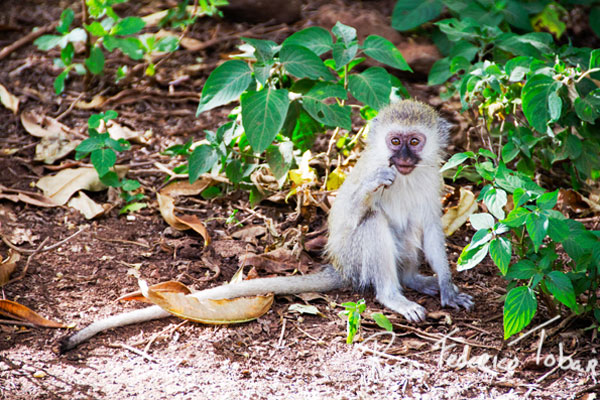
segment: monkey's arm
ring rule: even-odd
[[[190,296],[200,300],[209,299],[216,300],[220,299],[259,295],[268,293],[281,294],[295,294],[307,292],[322,292],[340,288],[347,286],[338,272],[332,266],[326,266],[322,271],[312,274],[302,276],[280,277],[267,278],[247,280],[239,283],[220,286],[195,293]],[[60,351],[63,353],[75,347],[95,335],[106,330],[136,323],[167,317],[171,315],[158,306],[153,306],[116,315],[94,322],[85,328],[61,340]]]

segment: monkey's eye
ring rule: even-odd
[[[401,140],[399,138],[395,137],[394,136],[391,140],[391,144],[395,146],[397,146],[401,144]]]
[[[421,141],[417,138],[411,138],[409,142],[410,145],[413,146],[417,146],[420,142]]]

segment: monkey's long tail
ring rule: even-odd
[[[228,284],[197,292],[191,295],[199,300],[210,299],[216,300],[226,298],[232,298],[270,293],[281,294],[297,294],[307,292],[323,292],[348,286],[340,275],[331,265],[327,265],[319,272],[313,274],[283,277],[262,278],[243,281],[235,284]],[[169,313],[156,305],[116,315],[94,322],[85,328],[73,334],[62,339],[60,343],[60,352],[63,353],[74,348],[98,333],[113,328],[168,317]]]

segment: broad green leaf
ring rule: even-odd
[[[373,313],[371,316],[378,326],[390,332],[394,331],[393,330],[393,325],[385,315],[381,313]]]
[[[290,105],[282,131],[283,134],[291,139],[295,146],[302,153],[312,148],[313,145],[316,138],[316,134],[323,131],[323,126],[307,113],[302,107],[299,100],[295,100]]]
[[[514,334],[519,332],[529,324],[533,318],[537,310],[537,301],[534,293],[531,288],[524,286],[520,286],[509,291],[505,299],[503,324],[504,328],[504,339],[507,339]]]
[[[63,40],[63,36],[53,35],[44,35],[37,38],[34,42],[34,44],[39,50],[46,51],[51,49],[58,45]]]
[[[508,76],[511,82],[516,82],[521,81],[530,70],[533,59],[532,57],[524,56],[518,56],[506,62],[505,67],[505,71]]]
[[[550,217],[548,227],[548,234],[553,241],[561,243],[570,236],[570,230],[568,224],[564,220]]]
[[[269,147],[266,152],[266,160],[271,171],[277,180],[280,186],[284,184],[288,172],[292,165],[294,160],[293,155],[294,146],[292,141],[284,142]]]
[[[57,76],[54,81],[54,86],[55,92],[57,95],[63,92],[64,90],[65,85],[65,81],[68,75],[68,70],[65,70]]]
[[[144,51],[143,46],[141,42],[138,38],[134,37],[120,38],[121,37],[106,36],[103,41],[103,45],[107,50],[112,52],[116,48],[120,49],[123,53],[129,57],[134,60],[138,60],[142,59],[144,55]]]
[[[397,0],[392,15],[392,27],[397,30],[404,31],[415,28],[426,22],[433,20],[440,15],[443,7],[443,0]]]
[[[511,258],[512,252],[512,246],[511,241],[507,239],[499,236],[491,240],[490,243],[489,252],[490,256],[499,269],[503,275],[507,274]]]
[[[109,187],[113,187],[117,188],[121,186],[121,182],[117,173],[111,170],[112,171],[108,171],[105,175],[99,176],[99,181],[100,179],[101,183]]]
[[[103,137],[98,136],[94,137],[88,138],[84,140],[74,149],[79,153],[83,156],[77,158],[78,160],[84,157],[91,152],[95,150],[101,149],[104,145],[105,140]]]
[[[217,67],[210,75],[206,81],[202,91],[202,96],[196,114],[197,115],[203,112],[226,104],[238,98],[248,87],[252,80],[252,72],[245,62],[238,60],[229,60]]]
[[[210,145],[200,145],[194,149],[188,160],[189,168],[189,182],[192,183],[196,181],[201,175],[211,170],[214,165],[218,160],[218,156],[215,150]]]
[[[561,84],[550,77],[543,75],[535,75],[527,81],[522,91],[523,111],[527,119],[538,132],[545,133],[547,130],[547,124],[552,120],[549,102],[551,98],[551,94],[556,92],[560,88]]]
[[[335,69],[338,70],[343,67],[347,64],[355,57],[359,47],[356,41],[348,45],[338,40],[333,46],[333,50],[332,54],[335,65]]]
[[[338,21],[332,28],[332,33],[341,41],[348,46],[357,39],[357,35],[356,29],[350,26],[344,24]]]
[[[100,22],[96,21],[95,21],[88,25],[84,25],[85,30],[94,36],[103,37],[107,35],[108,35],[108,33]]]
[[[525,224],[528,233],[534,245],[535,252],[537,252],[545,237],[547,233],[549,224],[548,217],[542,214],[530,213],[526,218]]]
[[[157,51],[162,52],[173,52],[178,49],[179,44],[179,40],[177,37],[171,36],[165,36],[167,37],[160,38],[157,43],[156,46]]]
[[[468,244],[468,246],[464,248],[457,262],[457,271],[462,271],[470,269],[474,267],[480,263],[485,257],[488,253],[490,243],[488,242],[479,247],[471,248]]]
[[[526,222],[527,217],[532,213],[523,207],[519,207],[512,210],[505,219],[500,222],[510,227],[517,227],[521,226]]]
[[[413,72],[406,62],[400,51],[396,48],[392,42],[378,35],[369,35],[364,41],[362,47],[364,53],[370,57],[384,64],[405,71]]]
[[[59,33],[64,34],[68,32],[70,26],[74,19],[74,11],[70,8],[66,8],[61,14],[60,19],[60,23],[56,28],[56,29]]]
[[[559,190],[558,189],[554,191],[542,194],[536,201],[537,206],[541,209],[547,210],[551,209],[556,205],[558,197]]]
[[[589,123],[594,124],[596,120],[600,115],[600,88],[594,90],[590,92],[583,98],[579,97],[574,100],[574,104],[576,113],[579,118]]]
[[[267,63],[272,60],[276,50],[278,46],[275,42],[268,40],[264,40],[242,37],[241,39],[256,49],[254,54],[258,62]]]
[[[90,56],[85,60],[85,64],[88,69],[92,74],[97,75],[103,72],[104,67],[105,59],[104,55],[100,47],[94,46],[90,52]]]
[[[457,153],[452,156],[442,167],[439,172],[442,172],[448,170],[457,166],[461,164],[465,161],[470,158],[474,158],[475,157],[474,153],[470,152],[465,152],[463,153]]]
[[[529,19],[527,10],[522,6],[520,0],[509,0],[504,4],[506,4],[505,8],[501,10],[501,12],[508,23],[513,26],[525,31],[531,31],[532,27]]]
[[[494,224],[494,220],[493,216],[487,213],[475,213],[477,214],[472,214],[469,218],[471,224],[474,229],[479,230],[485,229],[489,229],[493,228]]]
[[[519,147],[517,147],[513,141],[508,141],[502,148],[501,157],[502,155],[502,160],[504,163],[508,163],[516,158],[520,151]]]
[[[491,231],[488,229],[481,229],[476,232],[471,239],[471,244],[470,242],[469,247],[470,249],[474,249],[483,245],[491,240],[493,236]]]
[[[320,83],[316,83],[303,97],[303,108],[317,121],[328,126],[339,126],[350,131],[352,125],[350,116],[351,111],[349,106],[341,106],[337,103],[329,104],[322,101],[331,97],[336,97],[340,99],[346,99],[347,93],[342,86],[336,84]]]
[[[129,35],[137,33],[142,30],[145,26],[144,20],[138,17],[126,17],[119,21],[113,28],[111,34],[116,35]]]
[[[507,195],[505,191],[501,189],[491,187],[483,193],[483,196],[480,194],[486,206],[492,215],[496,217],[499,220],[503,220],[505,217],[504,207],[507,203]]]
[[[65,66],[67,66],[71,65],[74,55],[74,46],[72,43],[68,43],[61,51],[60,56],[61,54],[61,59],[63,62]]]
[[[91,154],[90,159],[97,172],[100,177],[104,176],[114,165],[116,161],[116,154],[113,149],[106,148],[102,148],[92,151]]]
[[[323,78],[327,80],[333,79],[330,72],[317,55],[305,47],[293,44],[283,46],[279,54],[281,62],[287,71],[298,78],[307,78],[314,79]]]
[[[258,92],[251,92],[243,94],[241,99],[242,113],[242,123],[248,140],[254,152],[261,153],[270,145],[277,134],[281,130],[289,105],[288,91],[284,89],[279,89],[265,88]]]
[[[562,101],[560,97],[556,91],[551,91],[548,96],[548,109],[551,122],[556,122],[560,118],[562,110]]]
[[[591,50],[588,69],[591,69],[600,68],[600,49],[596,49],[592,51]],[[600,17],[600,13],[598,16]]]
[[[330,33],[324,28],[315,26],[304,29],[293,34],[283,41],[283,46],[292,45],[297,45],[305,47],[312,51],[317,55],[320,55],[332,49],[333,41]]]
[[[553,52],[553,47],[554,39],[549,33],[541,32],[533,32],[520,35],[512,33],[506,33],[497,38],[496,46],[501,49],[517,56],[531,56],[540,59],[545,54],[549,54]]]
[[[384,107],[389,104],[391,90],[391,86],[389,74],[382,67],[372,67],[359,74],[353,74],[349,76],[348,86],[351,93],[356,99],[366,104],[379,111]]]
[[[571,281],[567,275],[560,271],[551,271],[546,277],[545,282],[548,289],[556,299],[571,309],[576,311],[577,306],[574,289]]]
[[[525,259],[516,263],[509,267],[508,273],[506,275],[506,279],[531,279],[538,271],[538,269],[534,263],[531,260]]]
[[[122,184],[122,189],[126,191],[130,191],[137,190],[141,185],[139,181],[129,179],[125,179]]]
[[[445,57],[436,61],[431,68],[429,72],[428,81],[428,85],[439,85],[445,82],[454,75],[450,69],[451,62],[449,57]]]

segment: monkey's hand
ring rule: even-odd
[[[378,168],[375,172],[374,176],[371,181],[368,185],[371,192],[375,192],[382,187],[386,188],[392,185],[397,175],[397,171],[394,167],[388,166]]]
[[[467,310],[471,310],[474,304],[472,296],[460,292],[454,284],[450,283],[449,285],[443,285],[440,287],[441,301],[441,305],[444,307],[448,306],[458,310],[461,306]]]

